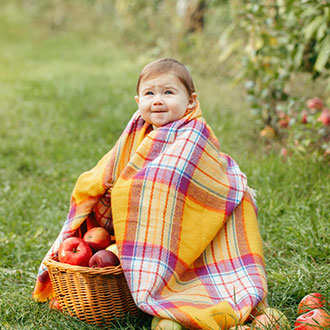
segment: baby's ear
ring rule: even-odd
[[[188,108],[191,109],[192,109],[196,106],[197,102],[197,93],[192,93],[189,98],[188,104]]]
[[[137,95],[134,97],[137,104],[139,105],[139,97]]]

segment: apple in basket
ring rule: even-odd
[[[311,293],[307,295],[299,302],[297,313],[300,314],[301,314],[311,311],[309,310],[320,308],[324,306],[326,302],[326,300],[324,296],[323,296],[319,293]]]
[[[295,322],[295,329],[298,330],[314,330],[329,329],[330,327],[330,316],[325,310],[321,309],[314,309],[312,310],[299,316]]]
[[[75,237],[71,237],[64,240],[61,244],[58,251],[58,258],[61,263],[65,263],[73,265],[88,266],[89,260],[93,254],[91,249],[87,243],[81,238]]]
[[[99,267],[101,268],[111,266],[116,266],[120,263],[118,258],[113,252],[106,250],[99,250],[90,258],[89,263],[89,267]]]
[[[90,229],[84,234],[83,239],[84,241],[88,243],[88,244],[94,252],[105,249],[107,247],[112,243],[111,237],[109,233],[105,228],[101,227],[95,227]]]

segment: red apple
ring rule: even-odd
[[[72,265],[87,266],[90,258],[92,257],[92,251],[88,244],[81,238],[75,237],[70,237],[63,241],[59,247],[58,256],[59,261],[63,263],[67,263]]]
[[[286,316],[281,312],[273,308],[267,308],[263,310],[261,315],[259,315],[253,320],[252,324],[252,328],[256,330],[262,330],[270,328],[275,330],[286,329],[290,329],[290,325],[288,320]]]
[[[323,122],[321,123],[325,126],[329,126],[330,124],[330,109],[326,108],[324,108],[321,114],[317,119],[318,121]]]
[[[113,252],[106,250],[99,250],[90,258],[89,263],[89,267],[99,267],[101,268],[111,266],[116,266],[120,263],[118,258]]]
[[[285,119],[280,119],[278,122],[281,127],[285,128],[289,126],[289,120],[291,119],[287,118]]]
[[[307,124],[308,120],[307,119],[308,114],[307,110],[303,110],[302,112],[301,123],[303,124]]]
[[[284,147],[282,147],[280,153],[280,155],[284,158],[286,158],[288,153],[286,148]]]
[[[83,235],[83,240],[88,243],[88,244],[94,252],[105,249],[107,247],[111,244],[111,237],[109,233],[105,228],[101,227],[94,227],[86,232],[84,236]]]
[[[328,329],[330,326],[330,316],[325,310],[321,309],[314,309],[302,315],[301,315],[296,319],[295,326],[295,330],[309,330]]]
[[[281,127],[285,128],[289,126],[290,117],[283,112],[279,112],[278,114],[279,120],[278,122]]]
[[[326,300],[324,296],[323,296],[319,293],[313,293],[306,295],[299,303],[297,312],[298,314],[302,314],[307,312],[313,309],[316,309],[324,306],[326,302]]]
[[[56,297],[55,297],[51,299],[49,303],[49,308],[52,309],[57,310],[61,312],[62,312],[62,310],[58,301]]]
[[[306,104],[309,109],[322,109],[324,106],[324,101],[323,103],[322,99],[316,97],[308,100],[307,100]]]

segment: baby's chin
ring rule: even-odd
[[[156,116],[152,116],[155,118],[149,118],[151,119],[150,122],[153,126],[158,128],[167,124],[171,122],[171,120],[165,116],[162,115],[160,117],[159,114]]]
[[[157,129],[170,123],[174,121],[172,120],[167,120],[169,121],[164,121],[160,123],[158,122],[153,122],[149,123],[154,127],[152,128]]]

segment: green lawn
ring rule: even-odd
[[[0,329],[96,329],[77,320],[49,310],[47,305],[32,301],[31,294],[39,264],[60,230],[68,210],[70,194],[76,179],[80,173],[92,167],[114,143],[136,108],[134,100],[136,79],[142,66],[153,58],[148,53],[128,51],[126,46],[103,35],[66,30],[54,31],[33,23],[27,17],[11,9],[0,12],[0,227]],[[293,325],[299,300],[307,293],[319,292],[330,298],[330,228],[329,224],[330,186],[329,165],[308,155],[294,156],[284,161],[275,153],[265,152],[239,86],[232,86],[229,79],[203,75],[192,69],[204,114],[222,144],[223,151],[232,155],[247,175],[251,186],[258,190],[259,219],[265,254],[269,286],[269,304],[285,313]],[[149,319],[143,315],[136,319],[118,322],[114,329],[148,329]]]

